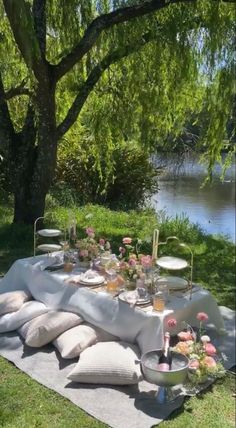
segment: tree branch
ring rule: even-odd
[[[118,10],[100,16],[93,21],[88,27],[84,35],[75,48],[56,65],[54,67],[54,74],[57,81],[65,74],[89,51],[96,41],[103,30],[107,29],[113,25],[123,23],[150,13],[166,7],[171,4],[184,2],[191,3],[196,2],[196,0],[152,0],[150,1],[146,1],[133,6],[117,9]]]
[[[34,20],[34,27],[35,31],[38,41],[42,56],[45,60],[46,48],[46,0],[34,0],[33,3],[32,11]]]
[[[66,116],[62,122],[58,125],[57,130],[57,135],[60,139],[70,128],[75,122],[84,104],[92,90],[105,70],[109,69],[109,66],[115,63],[133,53],[151,41],[155,40],[153,33],[148,33],[143,36],[141,41],[128,45],[116,50],[109,54],[105,56],[103,60],[98,64],[94,67],[87,79],[81,86],[78,94],[75,98]]]
[[[33,71],[35,75],[38,80],[43,80],[45,73],[45,68],[46,62],[42,60],[41,52],[38,40],[35,31],[33,18],[30,9],[30,5],[23,0],[3,0],[5,11],[9,20],[10,24],[15,40],[28,68]]]
[[[17,87],[9,89],[9,90],[5,92],[4,97],[5,100],[8,100],[16,96],[25,95],[31,95],[31,93],[29,89],[24,86],[26,82],[26,79],[23,79],[23,81]]]

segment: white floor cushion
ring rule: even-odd
[[[28,302],[24,303],[18,311],[6,314],[0,317],[0,333],[12,331],[17,329],[25,323],[30,320],[36,317],[49,311],[49,308],[44,304],[40,302],[32,300]]]
[[[25,339],[25,343],[30,346],[35,347],[39,347],[43,346],[52,341],[58,336],[65,331],[81,323],[83,320],[79,315],[74,313],[62,311],[50,311],[47,313],[43,314],[32,320],[27,323],[21,328],[20,333]]]
[[[22,290],[16,290],[18,291],[13,291],[0,294],[0,315],[3,315],[9,313],[14,312],[20,309],[20,308],[25,302],[30,300],[32,297],[30,293],[26,291]]]
[[[66,331],[56,338],[53,343],[60,353],[63,358],[74,358],[78,356],[83,351],[88,347],[98,342],[113,341],[119,340],[120,339],[103,330],[91,324],[87,323],[82,324],[74,327]]]
[[[81,354],[79,361],[69,374],[68,379],[76,382],[98,384],[125,385],[138,383],[142,378],[139,359],[140,359],[140,353],[138,347],[132,344],[125,342],[115,342],[104,342],[98,343],[88,348],[83,352]]]

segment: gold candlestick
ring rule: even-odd
[[[155,262],[157,259],[158,246],[159,236],[159,231],[158,229],[154,229],[153,236],[153,242],[152,257]]]

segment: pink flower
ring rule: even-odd
[[[80,250],[79,252],[79,256],[82,257],[88,257],[88,250]]]
[[[177,335],[180,341],[187,341],[192,340],[194,339],[192,334],[190,333],[192,332],[186,331],[188,332],[181,331],[183,332],[178,333],[178,335]]]
[[[194,369],[198,369],[200,365],[198,360],[196,359],[192,359],[194,360],[190,360],[189,367],[189,368]]]
[[[132,258],[131,259],[130,258],[128,262],[130,266],[136,266],[136,260]]]
[[[105,240],[102,238],[100,238],[99,241],[99,245],[104,246],[105,244]]]
[[[145,255],[147,256],[142,256],[141,259],[141,263],[143,267],[150,267],[152,264],[152,257],[149,255]]]
[[[89,237],[94,238],[95,234],[95,232],[93,228],[92,227],[88,227],[87,229],[86,227],[86,233]]]
[[[208,356],[214,356],[216,353],[216,349],[214,345],[210,343],[205,343],[203,347],[204,347],[204,349]]]
[[[175,318],[172,318],[168,320],[167,323],[167,324],[169,328],[174,327],[177,325],[177,322]]]
[[[123,247],[119,247],[119,251],[122,255],[123,254],[126,252],[126,249]]]
[[[120,270],[126,270],[128,268],[128,264],[124,261],[121,261],[119,264]]]
[[[215,360],[211,356],[207,356],[203,358],[202,363],[204,365],[209,368],[212,368],[216,366],[217,365]]]
[[[125,244],[129,244],[128,245],[132,243],[132,238],[128,237],[124,237],[122,241],[124,245]]]
[[[207,314],[203,312],[200,312],[198,313],[196,318],[200,321],[206,321],[208,320],[208,316]]]

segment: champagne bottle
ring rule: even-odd
[[[163,348],[160,355],[158,365],[158,370],[162,371],[166,371],[171,370],[172,358],[170,347],[170,333],[168,332],[166,332],[164,336],[164,343]]]

